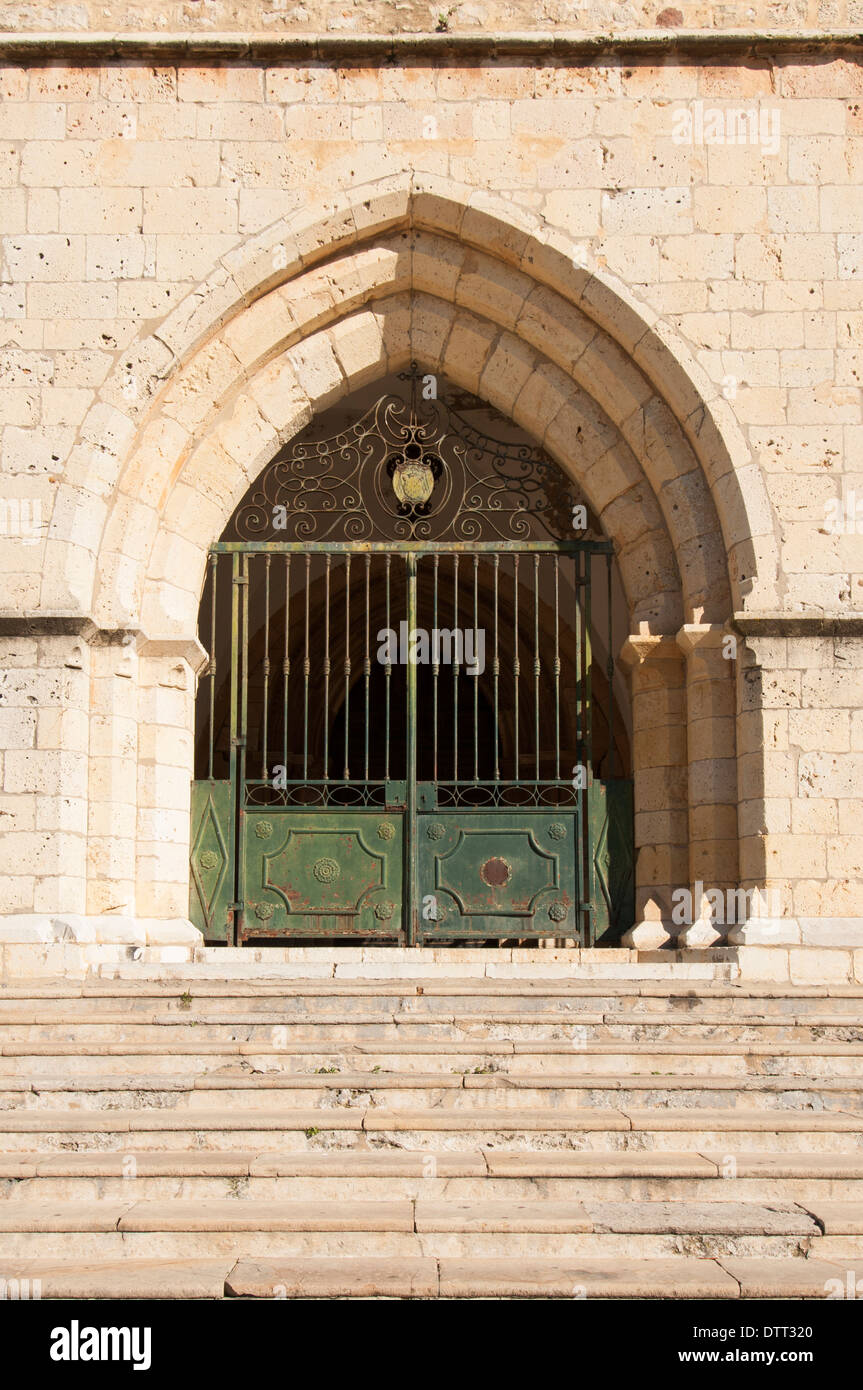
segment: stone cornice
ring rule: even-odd
[[[735,614],[729,625],[744,636],[785,637],[817,637],[826,636],[847,637],[863,635],[863,614],[792,614],[780,612],[744,613]]]
[[[80,637],[91,647],[118,646],[132,646],[141,656],[159,659],[184,659],[196,673],[203,669],[208,660],[206,651],[196,636],[150,637],[140,629],[100,628],[90,617],[71,615],[0,615],[0,638],[31,637]]]
[[[0,615],[0,637],[46,637],[61,636],[82,637],[89,643],[101,631],[91,618],[79,615],[13,615]]]
[[[863,49],[863,32],[855,30],[678,30],[658,29],[609,32],[544,32],[375,34],[209,33],[184,34],[79,32],[59,33],[0,33],[0,59],[6,63],[37,64],[64,61],[85,65],[103,61],[139,59],[183,63],[350,61],[384,62],[508,58],[517,57],[586,59],[617,56],[645,57],[726,55],[743,60],[786,52],[818,55]]]

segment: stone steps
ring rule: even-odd
[[[545,1105],[556,1108],[665,1107],[748,1109],[769,1112],[788,1110],[804,1113],[835,1109],[858,1113],[863,1103],[863,1077],[755,1076],[618,1075],[588,1074],[408,1072],[247,1072],[230,1067],[222,1074],[211,1072],[195,1077],[155,1073],[142,1075],[47,1076],[42,1079],[0,1077],[0,1110],[39,1112],[45,1110],[115,1110],[124,1099],[136,1107],[195,1112],[223,1106],[232,1110],[344,1106],[398,1108],[453,1106],[474,1108]]]
[[[672,967],[669,973],[656,969],[623,979],[616,975],[580,976],[565,964],[546,972],[526,972],[520,968],[506,975],[468,974],[439,966],[435,974],[414,974],[407,978],[374,970],[361,977],[306,976],[298,969],[275,978],[253,974],[226,978],[193,968],[181,977],[157,977],[137,965],[126,980],[102,979],[91,974],[81,980],[22,982],[11,977],[0,983],[0,999],[8,1002],[119,999],[174,999],[186,993],[197,998],[263,1000],[274,998],[328,998],[339,999],[426,996],[430,997],[525,998],[539,997],[581,999],[606,998],[613,1002],[645,999],[706,1001],[732,998],[767,1006],[787,1000],[850,1000],[863,998],[863,982],[819,980],[808,985],[781,981],[736,980],[713,974],[692,978]]]
[[[6,1077],[56,1077],[59,1067],[73,1059],[76,1076],[100,1074],[109,1058],[112,1068],[133,1075],[143,1071],[173,1073],[181,1055],[187,1075],[203,1076],[240,1064],[263,1074],[292,1074],[337,1067],[342,1070],[379,1067],[381,1072],[399,1071],[406,1075],[435,1068],[448,1075],[552,1073],[556,1075],[619,1074],[622,1066],[638,1077],[663,1076],[711,1077],[715,1075],[829,1078],[859,1078],[863,1072],[863,1047],[853,1043],[795,1043],[651,1042],[649,1046],[624,1042],[583,1042],[569,1039],[422,1040],[363,1040],[328,1046],[312,1041],[293,1041],[283,1046],[238,1040],[143,1043],[29,1041],[0,1044],[0,1085]]]
[[[855,1042],[863,1053],[863,1026],[846,1020],[822,1016],[805,1023],[778,1022],[773,1019],[747,1019],[734,1022],[666,1017],[630,1017],[574,1016],[569,1013],[514,1013],[494,1012],[457,1015],[438,1015],[412,1010],[391,1015],[299,1016],[273,1012],[268,1015],[216,1016],[200,1012],[130,1017],[126,1014],[75,1017],[40,1015],[28,1017],[0,1017],[4,1040],[10,1044],[33,1041],[82,1042],[118,1041],[154,1043],[167,1036],[172,1042],[257,1041],[282,1046],[288,1041],[325,1042],[424,1040],[460,1041],[503,1037],[526,1041],[568,1038],[578,1042],[758,1042]]]
[[[267,982],[290,981],[388,981],[460,980],[518,981],[613,982],[637,985],[644,981],[674,984],[733,982],[739,977],[739,967],[723,950],[638,952],[634,950],[596,950],[487,947],[462,948],[346,947],[327,947],[325,955],[315,946],[196,949],[195,959],[172,962],[149,960],[135,963],[112,960],[94,965],[90,977],[103,981],[138,983],[145,974],[148,980],[171,981]]]
[[[190,989],[179,983],[149,985],[140,991],[129,986],[92,989],[72,996],[44,988],[40,994],[28,994],[19,987],[0,987],[0,1019],[13,1020],[16,1016],[38,1013],[47,1017],[177,1013],[189,1009],[227,1016],[279,1013],[349,1016],[363,1011],[449,1013],[563,1011],[576,1014],[640,1018],[655,1012],[679,1019],[712,1017],[722,1022],[750,1016],[763,1020],[807,1020],[816,1016],[857,1020],[863,996],[860,986],[840,994],[822,987],[817,990],[774,989],[766,994],[743,993],[739,986],[681,987],[673,991],[643,985],[617,993],[606,985],[572,985],[565,982],[530,984],[484,981],[456,983],[444,981],[412,982],[401,987],[397,982],[297,982],[293,985],[219,988],[215,982],[195,982]]]
[[[214,1258],[231,1253],[240,1234],[246,1255],[361,1255],[461,1257],[587,1257],[606,1256],[654,1258],[684,1254],[792,1257],[844,1255],[853,1258],[863,1256],[863,1235],[853,1230],[861,1221],[841,1207],[830,1223],[844,1234],[826,1235],[820,1207],[812,1214],[796,1204],[764,1206],[741,1203],[641,1203],[384,1201],[374,1202],[276,1202],[226,1200],[205,1202],[0,1203],[0,1259],[26,1256],[87,1259]]]
[[[349,1257],[236,1258],[232,1255],[218,1260],[165,1259],[98,1261],[29,1258],[8,1261],[6,1279],[39,1282],[41,1298],[89,1299],[350,1298],[486,1298],[759,1299],[824,1299],[829,1288],[844,1287],[863,1273],[861,1261],[724,1257],[712,1258],[622,1259],[618,1257],[570,1259],[484,1259]]]
[[[681,986],[672,990],[658,982],[643,983],[620,992],[605,984],[428,981],[407,983],[371,981],[359,982],[295,982],[276,986],[263,982],[221,988],[216,981],[196,981],[187,989],[180,983],[147,982],[139,991],[131,985],[82,988],[74,995],[44,985],[38,994],[19,987],[0,987],[0,1021],[27,1020],[37,1016],[47,1021],[93,1019],[104,1015],[129,1021],[136,1016],[210,1017],[225,1020],[269,1021],[272,1016],[357,1019],[361,1015],[455,1016],[460,1015],[566,1014],[581,1021],[612,1022],[702,1022],[720,1025],[741,1022],[859,1026],[863,996],[862,986],[823,986],[807,989],[781,985],[757,992],[732,985]]]
[[[243,1297],[756,1297],[825,1297],[825,1286],[863,1261],[863,987],[741,986],[709,960],[682,982],[658,963],[612,960],[600,978],[569,975],[553,950],[521,964],[488,951],[435,952],[436,974],[420,979],[417,954],[341,956],[330,969],[313,948],[287,948],[303,955],[279,962],[265,977],[225,954],[227,977],[206,979],[189,967],[146,967],[142,973],[0,990],[0,1254],[5,1278],[42,1278],[42,1296]],[[333,970],[361,969],[363,978],[333,978]],[[304,965],[320,978],[291,978]]]
[[[816,1200],[863,1201],[863,1153],[747,1152],[739,1148],[631,1150],[484,1148],[446,1149],[435,1143],[419,1149],[380,1147],[287,1150],[267,1153],[250,1146],[233,1150],[176,1148],[64,1151],[25,1150],[0,1156],[0,1186],[4,1200],[130,1200],[130,1191],[136,1199],[204,1199],[242,1196],[262,1200],[353,1200],[434,1197],[463,1200],[572,1200],[575,1191],[579,1200],[729,1201],[789,1202],[809,1204]]]
[[[466,1106],[387,1109],[376,1107],[310,1107],[299,1110],[274,1109],[162,1110],[11,1110],[0,1112],[0,1154],[30,1153],[36,1143],[41,1151],[143,1152],[163,1148],[167,1134],[175,1146],[191,1150],[231,1150],[248,1143],[260,1154],[388,1146],[422,1150],[431,1143],[451,1153],[462,1148],[533,1148],[541,1150],[694,1150],[734,1146],[750,1152],[858,1154],[863,1164],[862,1117],[837,1110],[817,1112],[648,1108],[632,1109],[495,1108]]]

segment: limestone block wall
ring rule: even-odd
[[[257,59],[224,51],[204,61],[160,45],[115,54],[35,39],[28,7],[5,6],[0,51],[0,459],[2,498],[0,615],[7,624],[0,719],[2,821],[10,838],[3,883],[8,910],[181,916],[186,906],[184,843],[197,638],[178,593],[200,592],[199,557],[250,478],[240,476],[338,394],[425,349],[498,392],[494,402],[565,455],[574,436],[574,380],[590,343],[591,455],[563,461],[587,476],[635,578],[642,527],[650,532],[650,576],[634,617],[630,661],[642,763],[637,824],[642,915],[671,936],[670,895],[682,883],[719,887],[779,883],[789,933],[811,917],[846,935],[861,917],[853,807],[863,781],[857,651],[863,608],[860,339],[863,322],[863,67],[854,42],[834,40],[803,53],[788,41],[716,48],[606,47],[600,52],[430,50],[387,57],[348,49]],[[117,8],[64,5],[61,27],[170,30],[185,24],[186,7]],[[429,27],[425,11],[364,10],[368,29]],[[355,189],[387,186],[391,211],[376,222]],[[612,413],[646,481],[635,486],[607,422]],[[243,5],[208,6],[213,26],[243,28]],[[727,6],[718,25],[761,23],[762,9]],[[700,909],[682,944],[721,939]],[[257,6],[261,26],[287,32],[292,22],[279,7]],[[691,29],[717,22],[713,8],[676,6]],[[489,25],[516,29],[520,10],[488,7]],[[485,25],[463,6],[452,12],[454,30]],[[830,9],[830,26],[857,22],[852,5]],[[654,27],[656,15],[632,5],[625,22]],[[668,602],[651,608],[659,571],[668,575]],[[441,185],[433,237],[421,220]],[[537,32],[561,20],[547,7],[530,22]],[[741,639],[735,659],[721,645],[726,628]],[[321,11],[321,30],[338,30],[336,9]],[[197,453],[197,489],[181,474]],[[680,579],[699,571],[702,596]],[[683,469],[678,434],[693,457]],[[168,520],[155,538],[151,515]],[[815,6],[805,21],[829,22]]]
[[[739,780],[742,882],[765,884],[769,898],[775,898],[783,922],[752,925],[734,933],[734,940],[766,945],[799,943],[824,948],[841,936],[863,949],[863,802],[863,641],[859,635],[840,638],[828,629],[822,636],[748,635],[740,669],[741,698]]]
[[[0,827],[3,854],[0,883],[5,913],[84,911],[88,871],[88,793],[91,648],[87,640],[93,623],[57,624],[58,631],[37,637],[0,635],[0,724],[3,764]]]
[[[360,7],[346,6],[343,0],[317,0],[312,6],[289,6],[285,0],[157,0],[137,0],[136,4],[78,0],[38,4],[7,0],[0,15],[0,29],[26,36],[33,32],[173,33],[199,36],[226,30],[240,36],[252,30],[265,35],[302,33],[311,30],[334,35],[427,33],[433,30],[464,34],[570,30],[605,34],[616,31],[692,29],[750,31],[790,28],[818,31],[859,27],[862,7],[854,0],[732,0],[717,6],[700,0],[678,0],[671,6],[659,0],[598,0],[576,5],[566,0],[464,0],[452,4],[426,3],[421,0],[371,0]]]

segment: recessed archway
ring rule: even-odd
[[[633,923],[633,845],[627,688],[621,679],[612,689],[614,609],[619,633],[628,632],[628,610],[611,549],[596,519],[552,460],[498,411],[419,364],[325,410],[252,482],[211,554],[198,629],[212,659],[198,691],[189,914],[212,942],[299,939],[406,942],[577,939],[584,945],[615,942]]]
[[[419,333],[435,340],[437,304],[421,314],[417,297],[427,295],[481,320],[479,328],[467,323],[456,339],[485,373],[489,391],[502,363],[520,373],[521,412],[534,437],[550,431],[549,450],[571,440],[573,422],[564,411],[575,384],[613,424],[639,460],[672,536],[681,566],[701,566],[701,581],[690,585],[691,618],[715,604],[769,608],[778,582],[773,532],[763,486],[727,404],[679,342],[611,276],[579,265],[578,248],[567,237],[501,199],[480,199],[445,181],[406,177],[354,190],[337,204],[287,219],[236,252],[144,341],[126,353],[90,411],[58,496],[57,533],[67,564],[46,580],[53,609],[74,599],[105,613],[127,609],[140,595],[141,552],[155,544],[155,524],[201,438],[224,436],[229,459],[237,429],[248,429],[241,467],[253,470],[252,428],[260,460],[304,424],[310,413],[382,366],[352,361],[358,307],[409,293],[415,307],[400,324],[401,335],[415,339],[403,359],[418,351]],[[266,372],[280,355],[289,357],[297,381],[276,403]],[[139,541],[115,562],[108,561],[120,535],[130,531]],[[252,410],[242,389],[255,383],[266,399]],[[333,341],[317,347],[314,339],[330,332]],[[385,352],[398,351],[388,330]]]
[[[474,201],[453,185],[407,178],[360,190],[336,206],[289,219],[225,260],[222,269],[121,363],[87,421],[58,498],[61,564],[45,582],[48,607],[84,607],[106,628],[144,631],[151,652],[165,653],[192,645],[208,547],[257,473],[311,418],[362,385],[419,359],[506,413],[535,439],[577,483],[616,547],[633,633],[660,645],[664,660],[681,628],[713,633],[744,603],[769,607],[777,586],[772,524],[760,479],[725,403],[675,339],[600,269],[584,269],[568,239],[501,200]],[[642,894],[665,916],[669,885],[687,881],[681,863],[698,839],[731,876],[729,814],[735,810],[733,684],[728,663],[709,678],[726,692],[702,732],[710,749],[707,791],[694,793],[691,761],[689,835],[659,829],[648,797],[640,843],[650,850]],[[679,803],[679,776],[688,761],[685,749],[665,753],[659,797]],[[719,808],[722,834],[703,827]],[[678,656],[671,687],[687,683]],[[656,769],[643,767],[642,782],[656,781]],[[706,781],[701,758],[695,783]]]

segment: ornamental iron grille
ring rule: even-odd
[[[408,385],[408,396],[382,395],[355,423],[324,440],[296,442],[267,467],[238,508],[223,539],[253,541],[331,541],[516,542],[548,538],[573,539],[573,508],[582,500],[556,464],[542,450],[522,442],[508,442],[479,431],[464,412],[436,397],[426,398],[437,378],[422,375],[416,363],[397,377]],[[598,528],[589,522],[580,532],[586,539],[599,537]]]
[[[199,633],[211,656],[197,693],[196,775],[192,794],[191,915],[210,941],[339,939],[401,942],[616,938],[632,919],[631,805],[623,793],[629,746],[612,694],[612,545],[602,539],[572,539],[573,490],[557,466],[535,447],[485,436],[468,417],[471,408],[421,399],[424,379],[412,364],[403,395],[383,395],[353,424],[316,442],[301,438],[264,470],[211,551]],[[605,605],[600,632],[595,613],[597,589]]]

